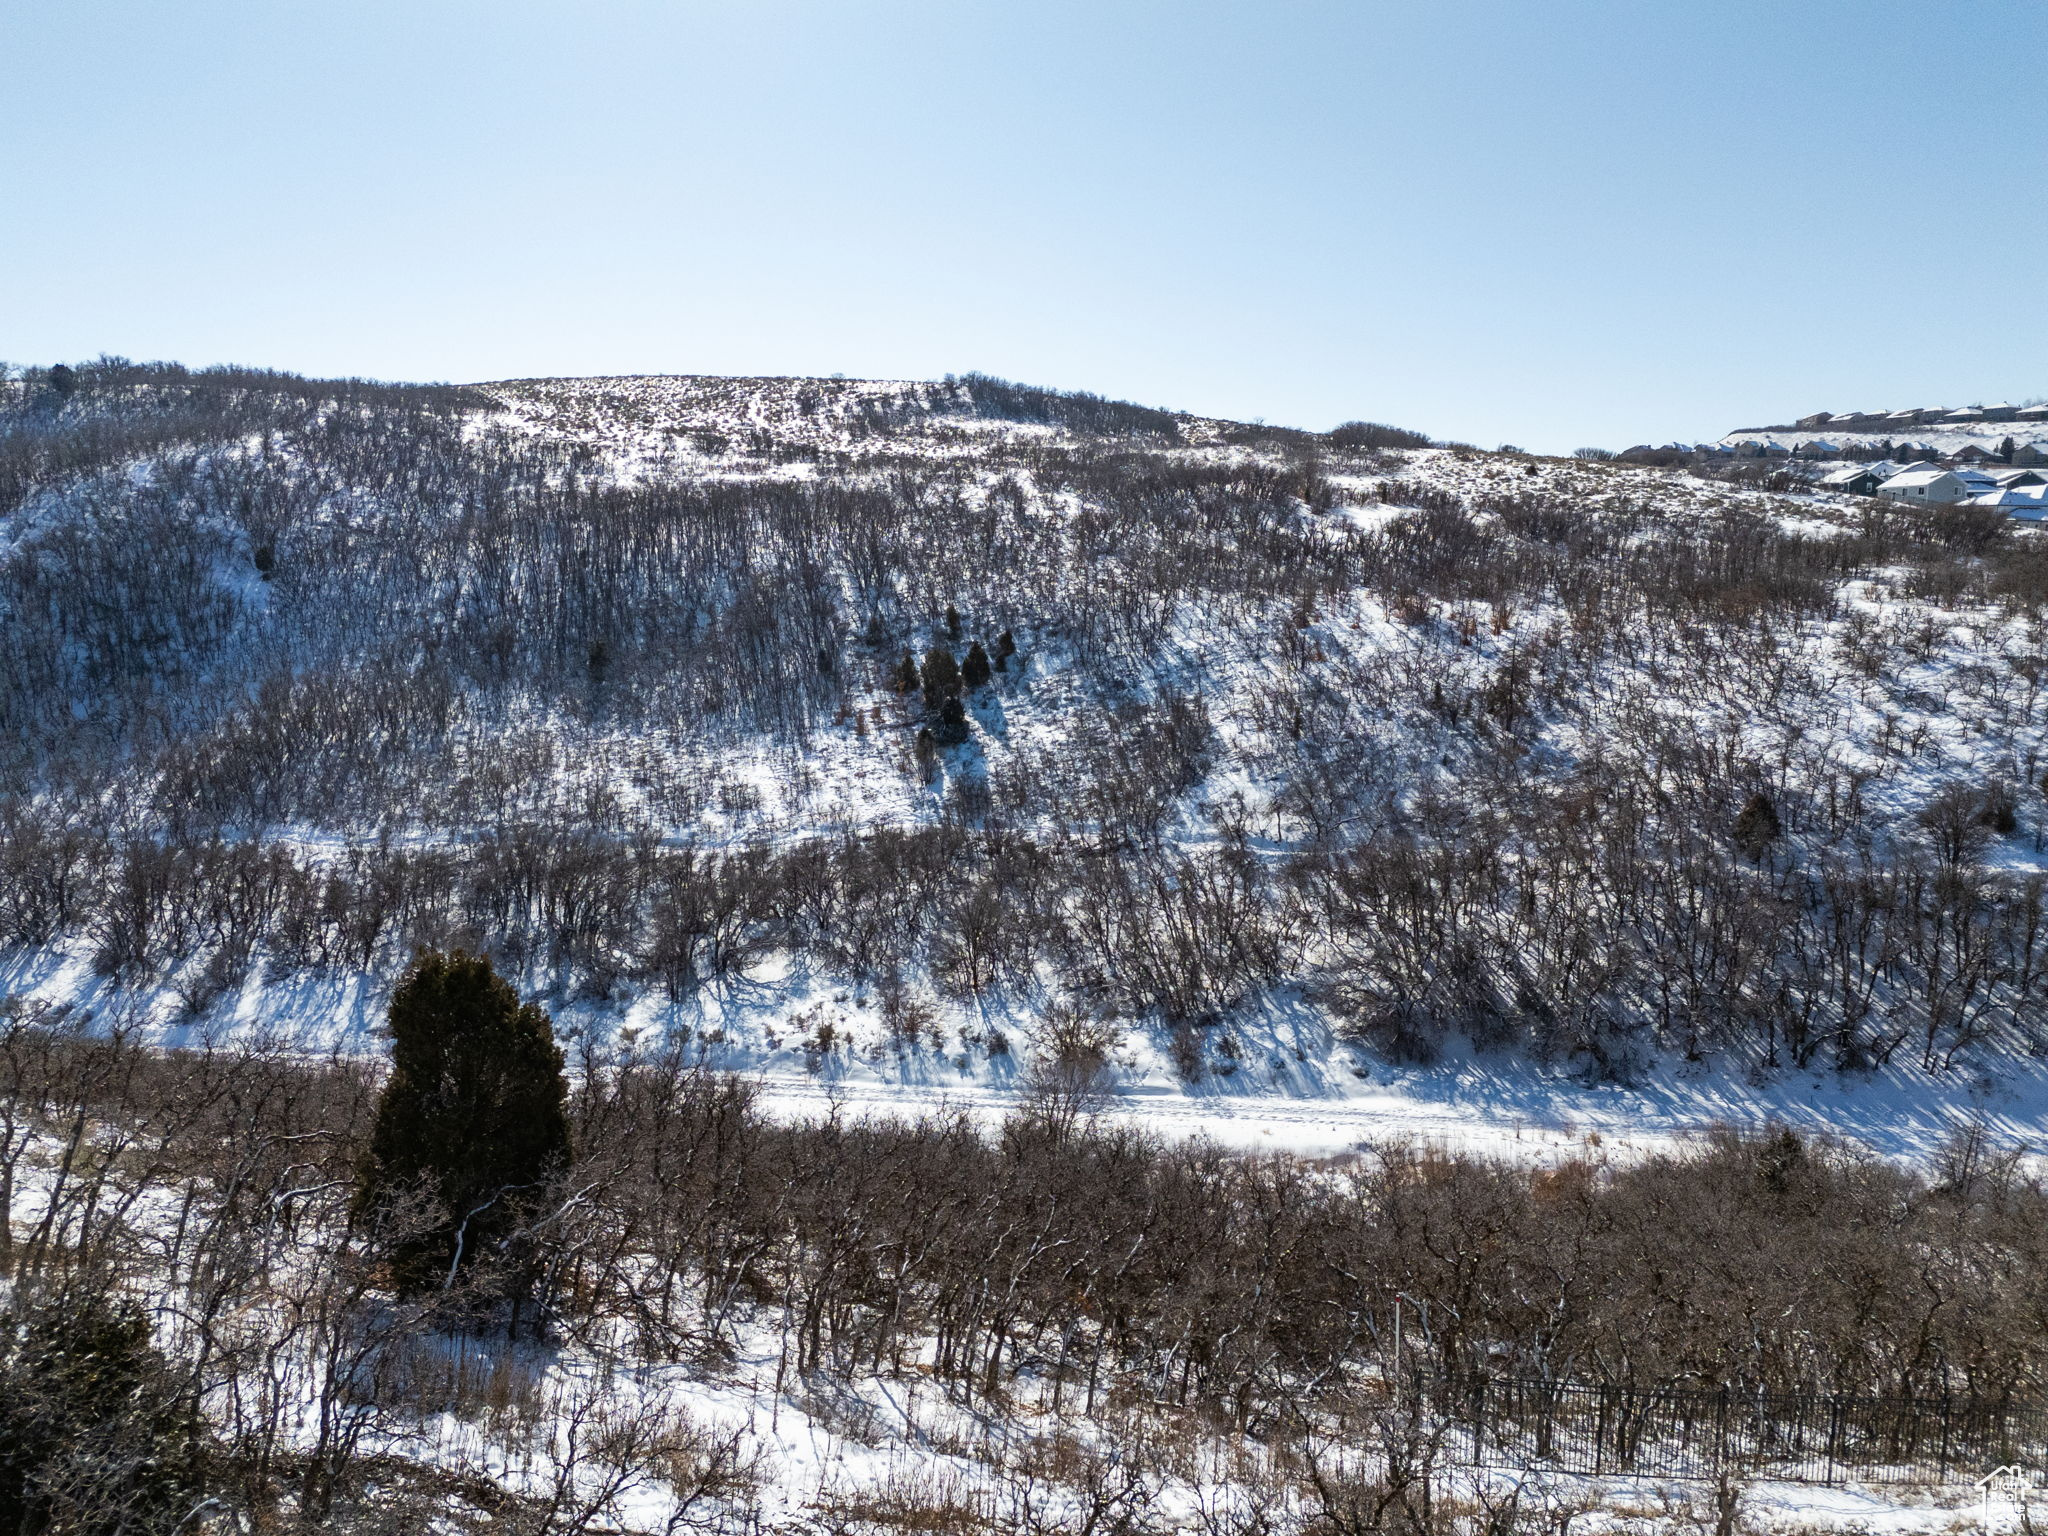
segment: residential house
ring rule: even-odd
[[[1993,492],[1968,498],[1965,505],[2002,511],[2008,516],[2024,522],[2037,523],[2048,517],[2048,484]]]
[[[1879,496],[1915,504],[1932,505],[1949,505],[1963,500],[1970,493],[1964,481],[1955,473],[1938,467],[1926,468],[1909,468],[1883,482],[1876,490]]]
[[[1849,494],[1866,496],[1873,495],[1889,475],[1878,472],[1876,466],[1850,465],[1823,476],[1817,483],[1819,488]]]

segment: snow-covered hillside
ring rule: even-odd
[[[1361,423],[1325,435],[1217,421],[987,380],[583,379],[419,388],[107,364],[10,381],[0,427],[0,1503],[30,1467],[57,1529],[127,1511],[158,1532],[1067,1536],[1526,1536],[1952,1529],[1979,1471],[2048,1449],[2045,1183],[2048,572],[2039,533],[1990,514],[1755,487],[1755,476],[1483,452]]]
[[[1432,446],[1377,429],[1321,435],[1199,418],[986,380],[576,379],[423,391],[111,368],[60,394],[34,376],[12,386],[5,417],[0,937],[16,1005],[141,1017],[184,1038],[238,1028],[369,1050],[389,980],[417,945],[483,946],[570,1030],[687,1038],[705,1061],[765,1076],[772,1101],[1003,1105],[1057,1063],[1119,1092],[1124,1110],[1242,1140],[1340,1147],[1397,1126],[1456,1143],[1555,1148],[1749,1116],[1858,1129],[1908,1155],[1976,1116],[2025,1139],[2044,1129],[2043,721],[2048,577],[2032,536],[1980,518],[1754,490],[1678,472]]]

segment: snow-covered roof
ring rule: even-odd
[[[1937,467],[1926,469],[1908,469],[1888,479],[1880,486],[1880,490],[1899,490],[1929,486],[1945,478],[1958,478],[1949,471]]]
[[[1851,465],[1833,471],[1822,477],[1819,483],[1824,486],[1849,483],[1859,478],[1878,472],[1877,466],[1867,465]]]
[[[2030,510],[2038,514],[2048,510],[2048,485],[1990,491],[1969,497],[1964,504],[1969,506],[2024,511]]]

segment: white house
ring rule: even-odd
[[[1912,503],[1934,505],[1949,505],[1963,500],[1970,492],[1964,481],[1952,472],[1937,468],[1912,468],[1890,478],[1877,488],[1877,495]]]

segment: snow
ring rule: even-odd
[[[2048,1139],[2048,1083],[2038,1062],[1963,1063],[1947,1074],[1897,1067],[1868,1079],[1756,1073],[1748,1063],[1646,1062],[1632,1085],[1601,1083],[1538,1062],[1481,1056],[1456,1043],[1434,1067],[1399,1067],[1336,1039],[1328,1016],[1285,993],[1255,1000],[1229,1025],[1239,1056],[1189,1085],[1174,1070],[1161,1030],[1133,1027],[1123,1043],[1114,1114],[1166,1133],[1332,1156],[1391,1135],[1522,1159],[1633,1154],[1674,1144],[1710,1125],[1783,1123],[1860,1140],[1887,1157],[1924,1158],[1956,1127],[1981,1117],[2017,1142]],[[904,772],[904,731],[838,722],[814,731],[797,766],[773,743],[639,738],[547,721],[569,747],[549,758],[564,803],[598,788],[656,822],[665,843],[711,849],[787,843],[819,832],[930,825],[951,786],[1072,746],[1079,689],[1071,660],[1051,637],[977,706],[978,738],[932,787]],[[1843,584],[1841,616],[1796,635],[1798,658],[1827,676],[1826,691],[1768,707],[1739,697],[1650,700],[1768,747],[1790,723],[1820,760],[1888,770],[1869,794],[1891,824],[1904,824],[1950,778],[2018,775],[2043,747],[2000,724],[2004,663],[2032,647],[2022,623],[1994,610],[1941,609],[1903,596],[1915,573],[1898,569]],[[1035,1019],[1027,1001],[964,1003],[920,992],[937,1037],[908,1048],[889,1040],[867,989],[770,953],[740,983],[675,1006],[649,994],[604,1004],[546,998],[564,1030],[686,1036],[709,1064],[759,1079],[769,1104],[794,1115],[835,1103],[898,1115],[949,1104],[993,1120],[1016,1104]],[[606,475],[806,476],[827,456],[910,452],[935,462],[1058,434],[1046,426],[961,415],[921,415],[894,437],[863,436],[863,413],[929,404],[949,387],[908,381],[654,378],[511,381],[483,387],[505,407],[469,429],[578,443]],[[1534,489],[1571,500],[1586,517],[1631,513],[1650,497],[1701,516],[1754,515],[1804,538],[1843,537],[1868,505],[1852,498],[1774,495],[1656,470],[1431,448],[1390,457],[1382,473],[1341,473],[1329,527],[1369,535],[1405,514],[1378,494],[1389,479],[1453,492],[1477,505]],[[388,973],[256,975],[198,1018],[186,1013],[170,985],[115,990],[74,947],[0,957],[0,989],[37,1003],[151,1021],[170,1042],[235,1031],[284,1035],[307,1048],[375,1051]],[[1221,747],[1211,778],[1173,809],[1170,832],[1186,848],[1215,847],[1221,810],[1239,808],[1261,855],[1281,850],[1294,830],[1273,800],[1256,706],[1274,676],[1200,612],[1176,615],[1171,676],[1207,698]],[[1567,616],[1542,610],[1514,614],[1496,635],[1479,609],[1442,615],[1474,621],[1471,643],[1451,651],[1356,594],[1331,601],[1306,631],[1334,667],[1407,666],[1482,676]],[[1839,659],[1859,623],[1900,630],[1935,625],[1923,654],[1893,676],[1863,677]],[[1205,458],[1239,457],[1234,424],[1179,417],[1183,453]],[[698,792],[692,806],[655,806],[635,783],[637,765],[652,759]],[[1988,863],[2008,873],[2048,872],[2048,854],[2024,834],[1994,847]],[[347,840],[332,830],[303,826],[270,833],[304,854],[338,858]],[[1539,745],[1562,765],[1587,750],[1581,726],[1552,725]],[[855,701],[862,719],[907,720],[903,701],[880,694]],[[797,1043],[826,1022],[840,1043],[822,1057]],[[757,454],[751,432],[812,458]],[[1388,722],[1381,748],[1401,750],[1402,722]],[[1589,679],[1590,691],[1625,689],[1628,678]],[[1980,431],[2022,436],[2027,425],[1997,423]],[[1916,427],[1901,435],[1940,442],[1942,432]]]

